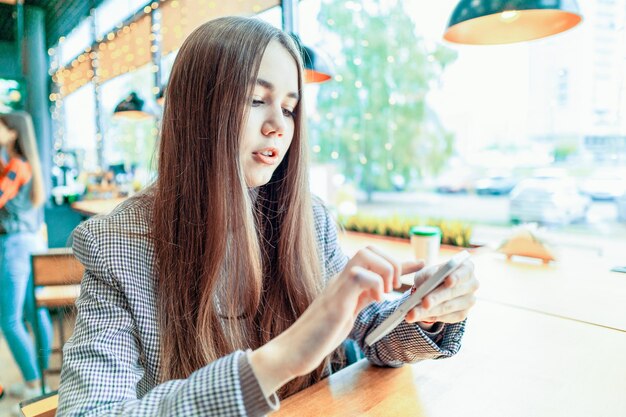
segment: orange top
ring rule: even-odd
[[[8,164],[5,165],[0,176],[0,208],[4,207],[6,203],[17,195],[21,187],[26,184],[31,180],[32,174],[30,164],[25,160],[19,157],[14,157],[9,160]]]

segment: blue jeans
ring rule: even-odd
[[[35,306],[32,298],[31,253],[45,249],[45,245],[39,235],[34,233],[13,233],[0,236],[0,327],[25,381],[33,381],[40,377],[34,343],[28,333],[24,320],[28,321],[34,330],[33,321],[35,315]],[[38,308],[37,313],[40,346],[44,369],[48,366],[52,335],[52,326],[48,310],[43,308]]]

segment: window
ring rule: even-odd
[[[104,157],[106,165],[124,165],[127,171],[134,171],[136,179],[143,185],[147,183],[154,170],[156,138],[157,138],[156,122],[159,109],[152,92],[154,75],[151,71],[151,63],[133,72],[124,74],[104,83],[100,88],[102,100],[101,117],[103,127]],[[136,92],[154,116],[150,118],[136,120],[114,117],[114,110],[117,104],[132,92]]]
[[[95,123],[96,117],[95,94],[93,84],[89,83],[66,97],[63,102],[64,119],[65,123],[64,125],[65,133],[63,139],[63,152],[76,152],[78,159],[83,160],[82,169],[88,171],[95,171],[98,167],[96,144],[96,133],[97,131]]]
[[[59,45],[58,55],[59,57],[59,65],[66,66],[75,58],[85,50],[86,48],[91,46],[94,40],[91,25],[91,18],[85,18],[70,34],[66,36],[64,42]]]
[[[144,0],[106,0],[96,9],[95,20],[97,37],[102,37],[120,24],[125,21],[151,2]]]

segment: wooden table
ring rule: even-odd
[[[283,401],[277,416],[406,416],[451,417],[458,416],[557,417],[609,417],[626,416],[626,275],[608,271],[611,267],[598,257],[570,252],[562,254],[560,262],[548,265],[508,260],[489,250],[474,252],[473,259],[481,285],[477,303],[470,316],[460,353],[451,359],[422,362],[397,369],[377,368],[364,361],[347,368],[325,380]],[[345,252],[350,254],[364,246],[374,244],[401,259],[413,258],[408,242],[382,240],[358,234],[347,234],[339,237]],[[440,255],[441,262],[451,256],[456,250],[444,249]]]
[[[340,416],[387,416],[450,417],[462,416],[499,417],[617,417],[626,415],[626,333],[487,301],[479,300],[468,323],[461,350],[455,357],[443,360],[421,362],[396,369],[374,367],[364,360],[283,401],[277,416],[317,417]]]
[[[84,217],[90,217],[94,215],[107,214],[113,210],[117,205],[126,200],[125,196],[124,198],[101,199],[85,200],[78,201],[71,204],[71,208],[79,213]]]

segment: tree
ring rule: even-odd
[[[444,68],[456,59],[456,52],[442,45],[427,45],[423,38],[416,33],[415,25],[405,12],[402,1],[392,0],[341,1],[323,0],[318,17],[330,45],[338,45],[341,51],[334,60],[336,73],[335,80],[321,85],[318,93],[315,120],[311,131],[315,162],[338,162],[347,178],[352,178],[370,197],[373,190],[391,190],[398,175],[409,181],[421,178],[424,174],[438,172],[452,152],[453,136],[443,128],[437,116],[427,103],[426,96],[430,89],[437,84]]]

